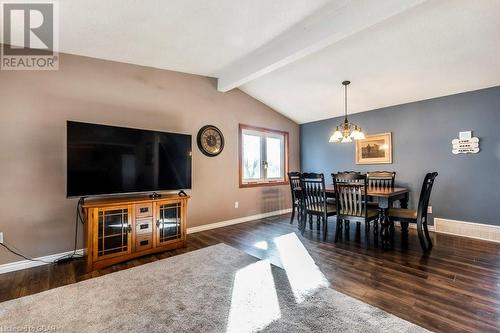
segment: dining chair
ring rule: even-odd
[[[432,242],[428,231],[427,220],[427,215],[430,197],[434,181],[438,174],[437,172],[427,173],[424,179],[419,199],[417,210],[398,208],[390,208],[388,211],[388,215],[392,225],[395,219],[396,220],[400,221],[403,234],[407,234],[408,230],[408,223],[416,223],[418,236],[422,249],[427,252],[432,248]]]
[[[369,188],[376,190],[383,190],[394,189],[396,172],[388,171],[373,171],[371,172],[367,172],[368,189]]]
[[[291,215],[290,224],[293,224],[294,218],[297,210],[297,220],[299,221],[301,217],[301,207],[302,209],[301,200],[302,197],[300,189],[300,180],[301,172],[288,172],[288,175],[291,192],[292,204],[292,213]]]
[[[365,223],[365,230],[368,235],[369,225],[370,221],[377,220],[379,213],[378,209],[372,208],[368,206],[367,189],[367,179],[366,175],[355,173],[338,173],[332,175],[335,190],[337,214],[337,221],[335,237],[335,242],[337,242],[342,230],[342,225],[345,224],[346,230],[349,230],[349,224],[351,221],[356,222],[358,226],[363,222]]]
[[[302,198],[304,218],[301,228],[302,233],[304,233],[307,219],[307,215],[311,218],[315,216],[323,222],[323,240],[326,240],[327,236],[327,231],[328,217],[336,215],[336,206],[327,202],[324,174],[314,173],[302,173],[300,180],[300,186],[302,194]]]
[[[390,171],[372,171],[367,173],[368,189],[374,191],[381,191],[385,190],[394,189],[396,172]],[[369,207],[378,209],[379,203],[374,201],[369,201]],[[374,223],[374,227],[378,229],[378,222],[377,219]],[[379,209],[379,221],[381,217],[381,212]]]

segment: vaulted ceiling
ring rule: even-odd
[[[216,0],[84,0],[60,0],[60,51],[68,53],[215,77],[220,91],[239,88],[297,122],[303,123],[340,115],[343,111],[342,80],[352,80],[350,88],[350,112],[360,112],[382,107],[500,85],[500,0]]]

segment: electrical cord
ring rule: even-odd
[[[77,248],[78,232],[78,224],[80,221],[83,226],[85,222],[82,215],[82,206],[84,202],[84,197],[81,197],[78,202],[77,204],[76,211],[75,230],[74,245],[74,249],[72,254],[63,256],[54,260],[54,263],[60,263],[68,261],[74,259],[79,259],[85,257],[82,255],[76,255]]]
[[[84,198],[83,197],[78,200],[76,211],[75,229],[74,248],[73,252],[71,254],[62,256],[58,258],[51,262],[33,258],[26,256],[3,243],[0,243],[0,245],[10,252],[24,259],[29,261],[40,262],[48,264],[56,264],[69,261],[75,259],[79,259],[85,257],[82,255],[76,255],[77,249],[78,231],[78,227],[79,221],[83,225],[85,222],[83,218],[82,210],[82,206],[84,202]]]
[[[50,264],[53,262],[50,262],[38,259],[31,258],[24,255],[12,249],[3,243],[0,243],[0,245],[6,249],[10,252],[29,261],[40,262]]]

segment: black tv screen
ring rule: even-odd
[[[111,194],[146,192],[187,189],[191,189],[191,135],[170,133],[68,121],[67,126],[67,197],[76,197]]]

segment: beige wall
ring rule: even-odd
[[[242,123],[288,131],[290,135],[290,170],[299,169],[299,126],[238,89],[224,94],[217,92],[215,79],[70,55],[61,55],[59,71],[0,72],[0,201],[1,205],[0,230],[4,232],[4,241],[30,256],[41,256],[71,250],[73,246],[75,211],[76,200],[66,199],[65,182],[65,121],[72,120],[191,134],[193,138],[193,178],[187,227],[197,226],[290,207],[288,186],[240,189],[238,185],[238,124]],[[198,129],[207,124],[217,125],[225,135],[226,145],[222,154],[214,158],[205,157],[198,149],[195,142]],[[20,260],[0,248],[0,264]],[[239,201],[239,209],[234,208],[234,201]]]

